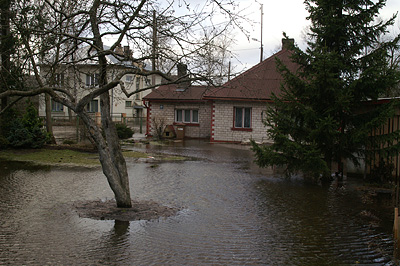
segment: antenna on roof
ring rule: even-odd
[[[263,14],[264,16],[263,9],[263,4],[258,2],[257,0],[255,2],[259,4],[260,4],[261,18],[261,31],[260,42],[259,40],[260,44],[260,64],[263,60]],[[257,39],[253,38],[252,38],[253,40],[258,41]]]
[[[260,43],[261,41],[260,56],[260,64],[263,60],[263,4],[260,4],[261,16],[261,35],[260,39],[261,37]]]

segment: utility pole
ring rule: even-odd
[[[0,13],[0,33],[1,37],[0,42],[0,54],[1,58],[0,73],[0,82],[1,86],[0,88],[0,92],[4,92],[9,88],[10,76],[9,74],[11,62],[11,49],[12,37],[10,34],[10,18],[11,20],[10,12],[12,1],[10,0],[5,0],[7,1],[2,1]],[[6,98],[1,99],[1,105],[0,110],[6,108],[8,104],[8,97],[4,97]]]
[[[152,32],[153,30],[152,51],[152,71],[154,72],[156,69],[156,56],[157,38],[157,27],[156,12],[157,11],[153,10],[153,27]],[[153,74],[152,77],[152,84],[154,87],[155,83],[155,74]]]
[[[260,4],[261,16],[261,37],[260,41],[261,45],[260,52],[260,64],[263,60],[263,4]]]
[[[230,77],[231,67],[231,61],[229,61],[228,70],[228,81],[230,81]]]

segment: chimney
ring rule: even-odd
[[[178,75],[178,79],[183,79],[184,80],[188,77],[184,78],[182,77],[185,77],[187,74],[187,65],[182,63],[178,63],[177,65]],[[183,82],[180,80],[179,84],[178,82],[178,87],[180,88],[187,89],[190,85],[190,81],[184,81]]]
[[[115,48],[114,52],[119,55],[123,55],[123,50],[121,45],[120,44]]]
[[[123,49],[123,55],[127,58],[131,58],[131,51],[129,47],[130,46],[124,46]]]
[[[282,50],[293,50],[294,44],[294,39],[290,38],[282,38]]]
[[[187,65],[182,63],[178,63],[177,66],[178,74],[178,78],[181,78],[187,75]]]

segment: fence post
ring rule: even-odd
[[[127,123],[126,113],[121,113],[121,119],[122,121],[121,122],[126,125]]]
[[[78,144],[80,142],[79,129],[79,116],[76,116],[76,138]]]
[[[400,252],[399,246],[400,246],[399,236],[400,232],[399,231],[399,222],[398,209],[399,208],[395,207],[394,212],[394,224],[393,231],[394,237],[393,235],[394,241],[394,255],[395,265],[398,265],[399,255],[399,250]]]

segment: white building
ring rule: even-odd
[[[57,70],[50,71],[50,64],[41,64],[41,74],[45,81],[47,81],[47,85],[55,84],[68,90],[75,98],[80,99],[92,90],[98,86],[99,67],[93,52],[89,51],[89,46],[77,50],[74,60],[57,65]],[[143,104],[142,98],[151,92],[151,89],[139,92],[133,95],[128,98],[123,92],[119,85],[110,91],[111,111],[114,120],[118,120],[122,117],[132,118],[135,117],[146,117],[146,109]],[[151,70],[146,65],[134,63],[130,60],[126,61],[122,61],[111,55],[106,56],[110,68],[108,72],[108,80],[112,80],[122,71],[137,69]],[[141,90],[152,85],[152,77],[145,77],[133,74],[128,74],[121,77],[127,91],[132,92],[136,90]],[[67,107],[57,102],[52,102],[52,117],[61,119],[65,117],[74,116],[75,114],[69,111]],[[94,114],[100,112],[100,102],[98,98],[94,98],[87,107],[87,111]],[[39,116],[45,116],[45,96],[41,95],[39,102]],[[127,46],[123,48],[119,46],[115,53],[124,53],[128,58],[131,52]],[[154,76],[155,84],[161,84],[161,76]]]

